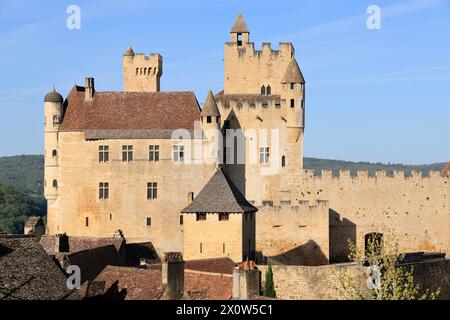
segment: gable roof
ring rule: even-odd
[[[25,236],[0,236],[0,300],[47,300],[76,299],[80,298],[77,292],[68,289],[66,283],[66,277],[53,260],[43,249],[36,238]]]
[[[292,58],[292,59],[289,64],[282,79],[282,83],[300,83],[304,84],[306,82],[305,81],[299,66],[295,58]]]
[[[85,87],[74,86],[70,92],[64,104],[65,113],[60,131],[112,130],[137,130],[160,129],[194,129],[194,121],[199,121],[200,113],[200,108],[193,92],[95,92],[92,101],[85,101]]]
[[[233,26],[230,33],[248,33],[250,32],[243,17],[242,13],[239,13],[238,17],[237,17]]]
[[[183,213],[195,213],[199,212],[208,213],[215,213],[219,212],[228,213],[235,213],[256,212],[258,209],[248,202],[245,198],[233,183],[226,175],[221,168],[218,168],[214,174],[189,206],[182,210]]]
[[[220,116],[219,110],[218,110],[217,106],[213,93],[209,89],[201,114],[203,116]]]

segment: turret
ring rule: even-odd
[[[233,43],[237,43],[238,46],[242,46],[244,44],[249,43],[249,38],[250,32],[243,17],[242,13],[239,13],[238,17],[237,17],[233,26],[230,32],[231,37],[230,42]]]
[[[303,168],[303,143],[302,145],[305,122],[305,81],[302,73],[295,58],[292,58],[284,73],[282,80],[282,97],[285,101],[287,112],[288,144],[287,168],[293,172],[297,172],[298,170]]]
[[[220,114],[214,97],[210,89],[209,90],[204,104],[202,109],[201,116],[201,120],[202,128],[204,135],[205,139],[203,145],[203,158],[208,164],[215,163],[219,160],[220,155],[219,152],[221,149],[222,141],[222,137],[220,129]]]
[[[44,111],[45,115],[44,124],[44,129],[45,149],[44,153],[45,157],[44,162],[45,162],[44,183],[45,184],[44,193],[47,200],[56,199],[58,194],[58,158],[59,154],[58,145],[58,131],[63,118],[63,97],[54,89],[44,97]]]

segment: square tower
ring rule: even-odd
[[[162,75],[162,68],[163,60],[161,55],[157,53],[153,53],[148,56],[140,53],[135,54],[130,45],[123,57],[123,66],[124,90],[128,92],[160,92],[160,79]]]

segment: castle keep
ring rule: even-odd
[[[152,242],[160,255],[166,252],[182,252],[185,260],[230,256],[235,262],[253,258],[287,264],[319,265],[345,260],[348,253],[348,238],[362,248],[370,237],[382,236],[384,241],[398,241],[401,251],[450,251],[449,178],[432,171],[426,178],[415,172],[410,178],[398,171],[392,178],[380,171],[374,178],[361,171],[355,178],[343,170],[337,178],[325,170],[320,177],[303,169],[303,141],[305,130],[305,101],[306,83],[291,43],[280,43],[275,51],[269,43],[264,43],[259,51],[250,40],[250,32],[243,16],[238,15],[224,49],[224,90],[215,94],[209,92],[202,109],[193,92],[160,92],[160,81],[163,74],[163,57],[158,54],[146,55],[134,52],[130,46],[123,56],[124,92],[100,92],[95,90],[94,78],[86,77],[84,86],[74,86],[65,99],[53,89],[44,99],[45,123],[45,196],[48,202],[48,235],[66,233],[70,236],[110,237],[120,229],[129,242]]]

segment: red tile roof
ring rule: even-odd
[[[236,266],[235,262],[229,258],[224,257],[224,258],[203,259],[186,261],[185,264],[185,269],[215,273],[229,274],[233,274],[233,271]]]
[[[106,281],[106,288],[111,287],[117,280],[119,289],[120,290],[126,289],[126,300],[151,300],[160,299],[164,292],[165,287],[162,283],[161,273],[160,269],[147,269],[124,267],[107,266],[94,281]],[[227,274],[217,274],[189,270],[185,270],[185,292],[190,299],[226,300],[232,298],[232,276]]]
[[[118,129],[127,130],[164,129],[175,129],[179,128],[188,129],[194,129],[194,121],[200,120],[200,107],[193,92],[95,92],[93,101],[85,101],[85,87],[74,86],[70,92],[64,104],[65,115],[59,131],[110,130]]]

